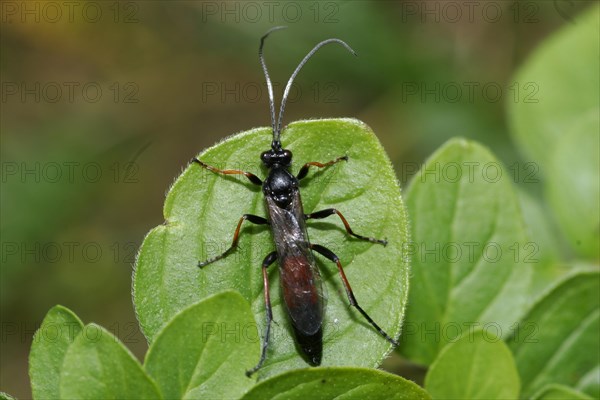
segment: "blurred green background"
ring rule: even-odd
[[[357,117],[372,127],[395,164],[400,182],[405,184],[427,156],[450,137],[462,136],[482,142],[522,176],[514,180],[535,196],[539,191],[538,183],[521,179],[531,161],[518,154],[507,132],[506,104],[532,100],[541,89],[535,82],[513,82],[513,73],[540,42],[562,26],[577,23],[576,15],[594,1],[531,1],[447,2],[442,1],[256,2],[131,1],[1,2],[0,72],[2,85],[1,124],[2,188],[1,193],[1,336],[0,389],[21,398],[31,397],[26,362],[33,334],[48,309],[57,303],[71,308],[86,322],[95,321],[115,333],[141,359],[147,344],[139,331],[130,295],[132,268],[137,249],[147,231],[162,222],[162,205],[167,188],[192,156],[226,136],[254,127],[270,125],[266,88],[257,55],[259,37],[273,25],[288,25],[288,30],[275,33],[267,42],[265,53],[278,100],[286,80],[302,57],[319,41],[333,36],[345,40],[359,53],[356,59],[334,45],[321,50],[301,72],[290,96],[284,122],[319,117]]]

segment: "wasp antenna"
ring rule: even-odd
[[[261,37],[259,49],[259,57],[262,68],[265,76],[268,92],[269,98],[269,102],[271,118],[273,134],[273,144],[274,146],[279,142],[278,135],[276,140],[276,127],[275,108],[273,90],[272,84],[264,58],[263,53],[264,42],[269,35],[274,31],[283,29],[288,28],[285,26],[277,26],[270,29]]]
[[[349,52],[356,56],[357,56],[356,52],[345,42],[339,39],[335,38],[331,38],[323,41],[317,44],[304,58],[298,65],[288,81],[284,91],[279,112],[277,126],[274,132],[274,140],[279,143],[281,132],[281,128],[285,106],[291,87],[295,78],[301,69],[314,54],[323,46],[330,43],[338,43],[345,47]]]

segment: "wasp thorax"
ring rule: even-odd
[[[285,208],[291,202],[294,192],[297,188],[297,180],[290,172],[282,168],[279,168],[272,170],[268,177],[263,184],[263,192],[272,198],[278,206]]]

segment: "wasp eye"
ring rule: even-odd
[[[270,164],[271,158],[272,160],[272,154],[268,151],[266,151],[260,154],[262,155],[260,156],[263,163],[268,164]]]
[[[288,150],[284,150],[282,156],[282,160],[283,164],[288,165],[291,163],[292,157],[292,152]]]

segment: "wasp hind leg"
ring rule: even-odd
[[[251,369],[246,371],[246,375],[249,377],[261,368],[266,358],[266,355],[270,338],[270,333],[271,323],[273,319],[269,291],[269,280],[267,270],[268,267],[276,261],[277,257],[277,252],[273,251],[266,256],[262,263],[262,267],[264,291],[264,297],[266,312],[266,327],[265,334],[263,339],[261,355],[260,359],[256,366]]]
[[[398,342],[392,338],[380,327],[373,320],[359,305],[354,295],[351,287],[346,277],[342,266],[338,256],[328,249],[323,246],[316,244],[311,244],[311,249],[317,252],[330,260],[336,264],[338,268],[342,281],[348,297],[350,304],[356,308],[362,315],[379,333],[382,336],[389,342],[395,346],[398,346]]]

